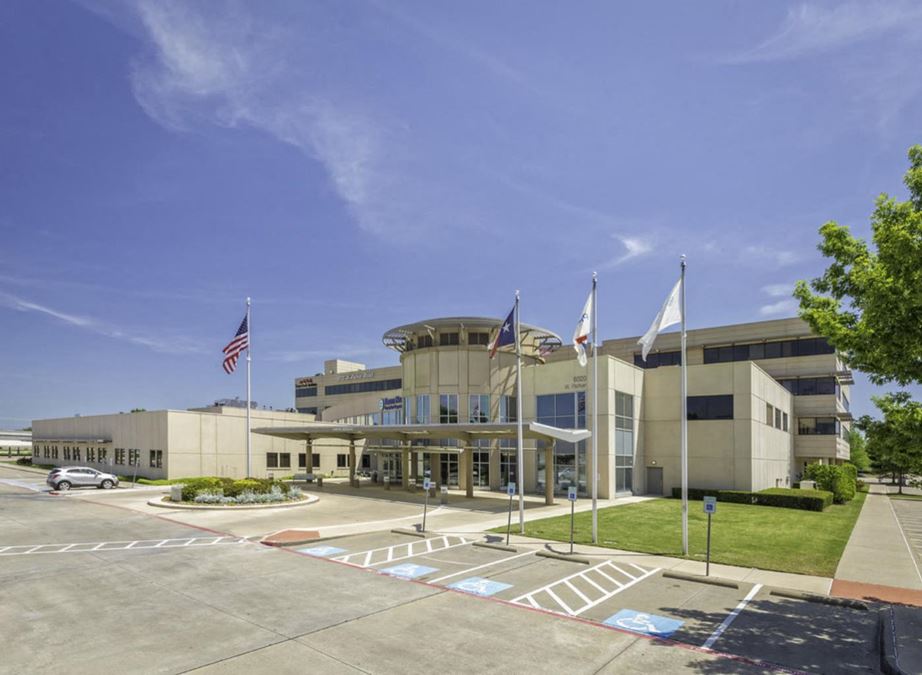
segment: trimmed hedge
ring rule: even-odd
[[[833,502],[833,493],[820,490],[806,490],[786,488],[771,488],[754,493],[746,491],[728,490],[689,489],[689,499],[695,501],[702,500],[704,496],[714,496],[721,502],[780,507],[816,511],[822,511]],[[673,498],[681,498],[681,488],[673,488],[672,492]]]
[[[833,503],[833,494],[829,491],[782,488],[770,488],[754,494],[755,503],[759,505],[815,511],[822,511]]]

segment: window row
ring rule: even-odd
[[[343,384],[331,385],[326,385],[324,388],[325,395],[333,395],[363,393],[381,391],[398,390],[402,388],[402,379],[391,379],[389,380],[382,380],[362,382],[352,382]]]
[[[291,468],[291,453],[283,453],[271,452],[266,454],[266,464],[267,468]],[[307,453],[298,453],[298,468],[306,468],[307,457]],[[312,453],[312,468],[320,468],[320,454],[316,453]]]
[[[781,409],[777,408],[766,402],[766,424],[780,430],[787,432],[789,429],[789,422],[788,413],[782,411]]]
[[[652,353],[648,353],[646,361],[643,360],[641,353],[634,353],[634,365],[646,369],[656,368],[662,366],[676,366],[681,365],[681,350],[669,351]]]
[[[798,419],[798,435],[839,435],[841,428],[839,420],[834,417],[802,417]]]
[[[318,394],[318,387],[315,385],[308,387],[296,387],[295,392],[295,397],[316,397]]]
[[[779,380],[780,384],[783,386],[795,396],[816,395],[835,395],[840,398],[841,389],[835,377],[818,377],[816,378],[806,378]]]
[[[828,342],[825,338],[807,338],[802,339],[711,347],[704,347],[704,364],[803,356],[810,356],[835,353],[835,349]]]
[[[36,445],[35,452],[36,456],[54,460],[61,459],[68,461],[109,464],[109,453],[107,448],[103,448],[71,446],[66,445],[59,449],[58,445],[44,445],[40,449]],[[136,448],[114,448],[111,465],[141,466],[141,450]],[[149,466],[155,468],[162,468],[162,450],[149,450]]]
[[[434,347],[437,339],[431,334],[425,334],[423,335],[418,335],[413,339],[409,340],[406,345],[406,350],[411,351],[415,349]],[[467,333],[467,345],[473,345],[488,346],[490,342],[490,333],[486,331],[472,331]],[[457,346],[462,344],[460,332],[446,332],[438,334],[438,346]]]

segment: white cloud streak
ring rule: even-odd
[[[910,39],[919,39],[918,23],[922,18],[922,6],[917,2],[883,2],[863,0],[859,2],[849,2],[822,6],[815,3],[804,3],[789,10],[779,30],[752,49],[727,59],[731,63],[771,62],[796,59],[811,54],[828,52],[887,34],[897,34]]]
[[[766,317],[784,315],[796,315],[799,307],[797,300],[792,297],[793,289],[793,284],[787,283],[779,283],[777,284],[770,284],[762,287],[762,292],[771,298],[777,299],[776,301],[763,305],[759,308],[759,314]]]
[[[65,324],[113,339],[122,341],[146,348],[158,353],[181,354],[204,353],[201,342],[185,337],[155,338],[122,329],[94,318],[65,312],[36,303],[5,292],[0,292],[0,305],[18,312],[35,313],[47,316]]]
[[[611,237],[621,243],[624,249],[623,253],[613,258],[608,262],[602,266],[602,269],[609,269],[618,266],[631,260],[645,255],[653,250],[653,244],[651,240],[642,238],[638,236],[630,236],[615,234]]]
[[[803,254],[793,251],[780,249],[776,249],[762,245],[750,245],[742,249],[742,255],[748,261],[764,265],[769,265],[779,267],[789,266],[803,260]]]

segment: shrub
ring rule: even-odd
[[[814,511],[822,511],[833,503],[833,493],[821,490],[811,490],[784,488],[770,488],[753,494],[756,505],[798,509]]]
[[[807,466],[804,473],[804,478],[815,480],[817,487],[821,490],[833,493],[834,502],[841,504],[849,501],[854,497],[857,479],[857,475],[847,471],[843,466],[814,463]]]
[[[16,460],[16,464],[19,465],[31,465],[32,463],[32,458],[28,456],[24,456],[26,457],[20,457]]]
[[[206,492],[214,494],[219,491],[223,494],[225,483],[225,479],[217,477],[200,477],[184,481],[182,491],[182,497],[183,501],[193,501],[198,494]]]
[[[717,497],[720,490],[714,489],[710,489],[688,488],[688,500],[702,500],[704,496],[712,496]],[[681,499],[681,488],[675,486],[672,490],[672,498]]]
[[[868,492],[869,488],[868,484],[864,481],[858,479],[856,490],[858,492]]]
[[[752,492],[747,491],[725,490],[720,490],[717,496],[718,501],[732,503],[751,504],[756,503],[755,496]]]

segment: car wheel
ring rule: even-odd
[[[101,486],[102,489],[111,489],[114,485],[112,481],[108,479],[106,479],[102,481]]]
[[[71,482],[64,480],[66,481],[60,481],[57,485],[55,489],[58,491],[68,491],[71,487]]]

